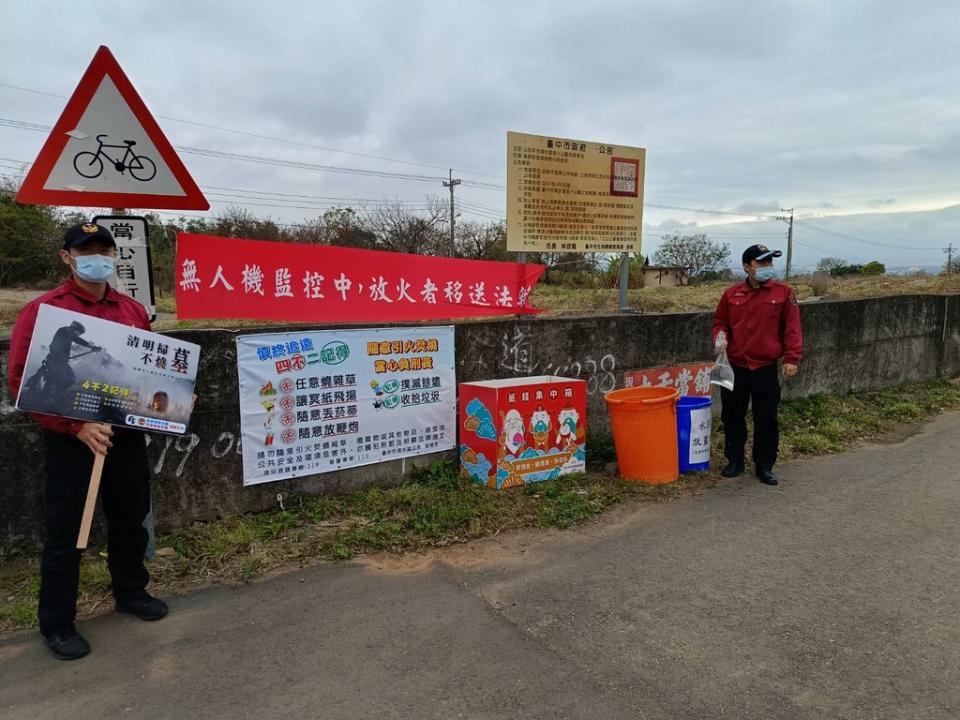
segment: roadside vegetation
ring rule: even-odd
[[[507,250],[505,223],[501,220],[458,222],[452,250],[447,223],[448,209],[444,198],[430,196],[417,212],[389,199],[356,207],[336,207],[298,223],[285,223],[257,215],[242,207],[232,206],[209,218],[147,214],[160,320],[154,326],[159,330],[199,327],[255,327],[280,324],[232,320],[176,321],[174,295],[176,235],[180,231],[276,242],[343,246],[383,251],[489,260],[512,260],[516,256]],[[658,237],[659,248],[652,257],[632,253],[629,268],[629,306],[636,311],[654,313],[713,309],[725,288],[741,274],[730,271],[739,253],[704,234],[683,235],[676,233]],[[57,254],[65,227],[90,218],[80,212],[53,207],[20,205],[14,201],[20,182],[17,177],[0,175],[0,328],[10,328],[25,302],[62,281],[65,269]],[[527,260],[547,267],[531,299],[547,316],[612,312],[618,309],[619,257],[601,253],[531,252]],[[849,264],[837,258],[825,257],[820,260],[821,277],[801,276],[790,279],[800,298],[847,299],[886,295],[960,292],[960,260],[954,260],[943,275],[888,276],[882,263]],[[648,264],[688,268],[692,285],[681,287],[642,287],[643,267]]]
[[[592,434],[588,439],[588,473],[499,492],[463,481],[453,460],[413,470],[394,487],[379,487],[323,497],[285,497],[283,509],[203,523],[157,540],[158,554],[149,564],[156,592],[162,596],[214,583],[249,582],[274,571],[288,570],[322,561],[346,560],[361,554],[416,552],[524,528],[564,529],[590,521],[615,504],[665,501],[703,492],[720,483],[744,482],[725,480],[715,471],[685,475],[676,483],[655,487],[622,481],[610,470],[616,455],[610,435]],[[783,402],[781,412],[782,460],[838,452],[923,421],[943,411],[960,409],[960,380],[936,379],[880,391],[817,396]],[[36,559],[0,563],[0,631],[34,627],[39,579]],[[80,612],[89,615],[112,608],[109,576],[103,554],[88,553],[82,566]],[[722,467],[722,433],[715,427],[712,467]]]

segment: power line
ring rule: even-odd
[[[175,146],[178,151],[199,156],[323,172],[415,182],[449,182],[442,177],[326,165],[258,156],[190,146]],[[871,246],[901,250],[940,250],[938,248],[897,245],[864,239],[851,234],[820,227],[806,221],[796,219],[796,223],[814,231]],[[646,202],[645,207],[707,214],[769,219],[776,220],[780,216],[744,212],[661,204]],[[5,118],[0,118],[0,126],[40,132],[48,132],[53,128],[36,123]],[[461,200],[461,204],[473,215],[490,218],[494,216],[502,219],[502,211],[477,203]],[[207,126],[216,129],[340,152],[334,149],[259,135],[217,126]],[[461,180],[464,186],[488,190],[506,190],[506,186],[469,180]],[[270,207],[296,209],[318,209],[312,206],[287,204],[259,204],[263,207]],[[46,95],[52,94],[3,83],[0,86]],[[392,161],[392,159],[341,151],[348,154]],[[162,116],[166,119],[200,125],[204,124]],[[342,198],[335,201],[353,202],[361,200]],[[406,161],[397,161],[429,167],[434,166]],[[225,195],[224,197],[247,200],[247,198]],[[269,193],[276,197],[282,197],[283,193]],[[251,191],[258,194],[268,194],[258,191]],[[13,162],[21,161],[5,158]],[[216,196],[223,193],[211,193]]]
[[[222,193],[203,188],[206,197],[222,198],[230,200],[280,203],[279,206],[293,206],[298,203],[309,206],[338,206],[346,204],[354,204],[363,205],[376,203],[393,205],[405,208],[423,208],[428,206],[427,201],[401,201],[397,200],[365,198],[330,198],[326,200],[307,200],[287,199],[282,197],[260,196],[231,193]]]
[[[866,245],[901,250],[940,250],[940,248],[926,247],[915,247],[905,243],[897,244],[891,244],[878,241],[868,240],[851,234],[817,226],[807,221],[797,220],[796,224],[803,226],[818,232]]]
[[[190,146],[173,146],[181,153],[282,167],[289,167],[333,173],[420,182],[432,182],[442,181],[442,176],[432,176],[390,172],[319,164],[275,158],[250,155]],[[49,133],[52,127],[4,118],[0,118],[0,126]]]
[[[757,213],[748,213],[733,211],[716,210],[704,208],[695,208],[671,205],[667,205],[644,202],[645,207],[693,212],[698,213],[722,215],[749,217],[755,218],[760,217],[775,220],[779,216]]]
[[[459,202],[462,204],[470,205],[474,207],[492,212],[500,213],[504,212],[502,208],[495,207],[487,205],[471,200],[467,200],[461,199]]]
[[[68,99],[67,96],[41,91],[20,86],[0,82],[0,86],[34,94],[47,96],[62,99]]]
[[[815,250],[824,254],[824,256],[838,257],[841,259],[852,262],[854,260],[848,256],[837,253],[831,250],[826,249],[806,241],[802,241],[795,238],[794,242],[799,245],[806,248]]]
[[[397,203],[405,210],[412,212],[430,210],[431,206],[423,200],[414,201],[394,200],[387,198],[375,198],[320,196],[272,192],[220,186],[201,186],[213,203],[228,204],[232,201],[248,206],[280,209],[323,210],[348,204],[381,203]],[[491,219],[500,219],[499,215],[466,208],[469,214]],[[26,161],[0,157],[27,166],[33,164]],[[16,166],[5,166],[11,169],[22,169]],[[229,192],[218,192],[224,190]]]
[[[211,124],[162,115],[155,116],[162,119],[199,127],[297,146],[310,148],[357,157],[440,170],[447,169],[440,166],[419,162],[344,150],[327,146],[303,142]],[[66,96],[42,91],[1,82],[0,87],[61,99],[70,99]],[[474,171],[459,170],[459,172],[471,175],[499,178],[503,176]]]
[[[387,200],[393,201],[392,199],[386,198],[371,198],[349,197],[325,196],[317,196],[265,191],[243,188],[237,188],[218,186],[211,186],[207,185],[202,187],[206,190],[225,191],[233,193],[245,193],[286,198],[313,200],[327,200],[345,202],[381,202]],[[413,204],[413,201],[395,201],[405,204]],[[423,204],[422,199],[415,204]]]

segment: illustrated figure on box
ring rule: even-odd
[[[502,423],[502,447],[509,452],[512,456],[517,457],[520,451],[525,446],[525,431],[523,419],[519,412],[515,409],[511,409],[503,416]]]
[[[524,484],[523,478],[515,472],[513,461],[507,459],[507,453],[514,459],[520,455],[526,444],[525,439],[525,429],[523,419],[518,410],[512,409],[505,414],[501,413],[502,419],[502,431],[499,441],[498,468],[508,474],[500,487],[510,487],[519,486]]]
[[[548,448],[550,434],[551,422],[549,414],[542,405],[537,407],[531,416],[530,424],[529,428],[534,440],[534,446],[539,450],[544,451]]]
[[[557,445],[567,450],[571,450],[571,446],[575,446],[579,444],[580,437],[581,433],[578,432],[579,414],[575,408],[571,407],[562,409],[558,416],[559,429],[556,441]]]

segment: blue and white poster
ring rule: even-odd
[[[453,326],[308,331],[240,336],[236,339],[241,421],[244,486],[333,471],[363,465],[452,449],[456,439],[456,393]]]

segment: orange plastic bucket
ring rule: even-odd
[[[661,484],[676,481],[679,476],[678,445],[676,418],[679,390],[671,387],[634,387],[611,391],[604,396],[609,410],[620,476],[626,479],[652,484]]]

